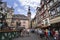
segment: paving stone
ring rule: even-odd
[[[41,40],[40,36],[38,36],[38,35],[34,33],[30,33],[30,35],[28,36],[25,35],[24,37],[21,37],[13,39],[14,40]]]

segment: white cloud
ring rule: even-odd
[[[21,6],[24,6],[25,11],[26,10],[28,10],[28,6],[29,6],[35,10],[36,10],[37,6],[39,6],[41,0],[17,0],[21,3]],[[35,14],[36,13],[32,11],[32,15],[31,18],[34,18]],[[18,11],[20,11],[19,9]]]
[[[11,8],[10,4],[9,6],[8,4],[7,7]]]
[[[28,7],[28,4],[31,8],[32,6],[35,10],[38,5],[39,5],[40,1],[41,0],[18,0],[21,4],[23,6],[27,6],[24,8]]]
[[[18,14],[23,14],[27,16],[26,14],[28,13],[24,11],[26,10],[20,9],[18,8],[17,10]],[[32,11],[31,14],[32,14],[31,17],[32,18],[36,17],[35,16],[35,12]]]
[[[31,18],[34,18],[36,14],[34,14],[36,13],[32,11],[31,13],[31,15],[32,13]]]
[[[17,10],[18,14],[24,14],[25,11],[22,9],[18,8]]]
[[[15,2],[13,6],[14,8],[18,7],[18,4],[16,3]]]
[[[16,11],[20,12],[22,10],[19,9]]]
[[[35,16],[35,14],[33,14],[32,13],[31,18],[34,18]]]

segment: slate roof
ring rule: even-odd
[[[13,19],[16,19],[17,18],[21,20],[28,20],[28,17],[24,15],[20,14],[14,14],[13,17]]]

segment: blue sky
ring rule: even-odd
[[[32,17],[31,15],[32,19],[35,15],[36,13],[36,7],[39,6],[40,2],[40,0],[4,0],[2,1],[7,2],[7,6],[9,7],[13,6],[14,10],[14,14],[22,14],[27,15],[28,7],[29,5],[31,9],[31,11]]]

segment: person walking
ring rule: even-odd
[[[48,40],[48,29],[46,29],[45,32],[45,39]]]
[[[27,34],[29,37],[30,32],[29,28],[28,30],[27,28]]]
[[[52,31],[48,30],[48,39],[50,40],[51,38],[51,32]]]
[[[51,32],[48,28],[47,30],[46,28],[45,35],[46,40],[50,40],[51,39],[50,35],[51,37]]]
[[[58,30],[55,31],[54,40],[58,40],[58,33],[59,35]]]
[[[40,28],[39,33],[41,38],[43,38],[44,31],[41,29]]]
[[[52,29],[51,32],[51,36],[54,40],[55,30],[56,29]]]

